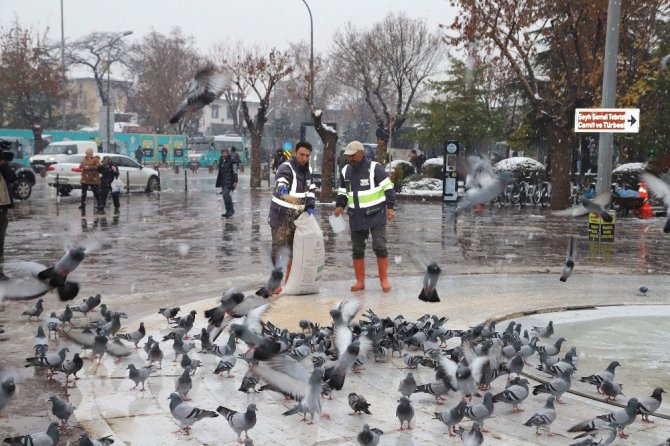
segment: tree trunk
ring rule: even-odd
[[[263,127],[262,125],[255,126],[251,132],[251,154],[250,177],[250,188],[261,188],[261,146]]]
[[[549,122],[548,127],[549,139],[553,144],[549,149],[551,160],[551,192],[550,209],[557,210],[568,208],[570,205],[570,178],[571,156],[572,152],[570,143],[572,139],[572,135],[569,129],[557,126]]]
[[[338,133],[326,128],[322,124],[322,115],[317,116],[313,114],[315,128],[321,139],[324,146],[321,173],[321,187],[320,202],[325,203],[333,202],[336,196],[335,189],[335,183],[336,179],[334,175],[336,154],[336,145],[338,138]]]

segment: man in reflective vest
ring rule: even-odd
[[[348,164],[342,168],[340,179],[340,184],[336,201],[335,215],[340,216],[346,209],[349,219],[353,252],[353,260],[356,282],[351,288],[351,292],[365,289],[365,263],[364,258],[366,243],[369,234],[372,234],[372,247],[376,255],[380,281],[383,292],[387,292],[392,289],[387,277],[388,265],[388,253],[386,245],[386,222],[394,219],[395,192],[392,183],[381,164],[366,159],[363,145],[357,141],[353,141],[347,145],[344,153],[347,157]]]
[[[313,148],[309,142],[300,141],[295,146],[293,156],[288,160],[283,162],[277,169],[275,179],[275,186],[269,213],[268,221],[271,227],[272,241],[272,262],[276,265],[278,250],[286,245],[292,251],[294,234],[296,229],[294,221],[303,211],[313,215],[315,204],[315,193],[316,187],[312,181],[312,170],[308,162]],[[292,263],[292,254],[283,277],[288,280]],[[279,287],[272,294],[278,294],[283,290]]]

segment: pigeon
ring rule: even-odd
[[[231,76],[227,73],[219,71],[213,65],[207,65],[196,72],[194,80],[191,81],[186,92],[186,97],[179,105],[179,109],[175,115],[169,120],[170,124],[176,124],[187,113],[195,113],[215,100],[229,87],[231,80]]]
[[[379,442],[380,436],[384,432],[377,428],[372,428],[367,424],[363,424],[363,430],[357,434],[356,440],[360,446],[377,446]]]
[[[177,392],[183,401],[189,401],[190,399],[186,397],[193,386],[192,381],[190,374],[191,369],[188,367],[183,370],[183,371],[181,376],[177,379],[175,386],[175,392]]]
[[[539,431],[541,427],[546,429],[551,437],[552,435],[550,425],[555,421],[557,416],[554,404],[555,397],[551,394],[547,399],[545,405],[523,424],[526,426],[531,427],[536,427],[536,435],[541,435]]]
[[[503,391],[493,396],[493,403],[502,402],[513,405],[512,413],[516,413],[522,412],[524,411],[517,406],[521,403],[528,397],[529,393],[528,384],[529,386],[529,380],[521,378],[516,380],[516,383],[508,387]]]
[[[654,413],[660,407],[662,400],[662,393],[666,392],[660,387],[658,387],[653,390],[652,396],[639,399],[638,411],[642,416],[641,421],[645,423],[655,423],[649,419],[649,415]]]
[[[101,329],[97,329],[94,337],[94,341],[91,350],[92,351],[91,358],[98,356],[98,364],[99,366],[105,353],[107,352],[109,340],[106,335],[102,334]]]
[[[81,358],[79,353],[75,353],[72,359],[64,361],[60,366],[58,370],[64,373],[66,378],[65,386],[67,387],[69,380],[69,376],[72,375],[74,376],[75,380],[80,379],[76,375],[83,367],[83,359]]]
[[[484,420],[492,415],[494,410],[493,397],[492,392],[486,392],[483,399],[482,403],[477,404],[472,406],[467,406],[465,409],[465,416],[473,421],[478,422],[481,426],[482,432],[487,432],[484,428]]]
[[[547,338],[551,337],[554,333],[553,321],[549,321],[549,322],[546,327],[533,326],[532,328],[532,332],[536,334],[538,336],[542,338]]]
[[[227,355],[222,357],[213,373],[218,375],[226,371],[228,378],[234,378],[234,375],[229,374],[237,362],[237,358],[234,354],[232,355]]]
[[[14,376],[8,375],[1,379],[0,380],[0,412],[7,405],[14,395],[16,391],[16,386]]]
[[[48,350],[49,346],[48,345],[48,340],[45,334],[42,326],[40,325],[37,329],[37,333],[34,339],[33,343],[33,347],[35,351],[35,356],[41,356],[45,354]]]
[[[162,369],[163,352],[161,350],[158,342],[154,342],[151,347],[148,354],[148,360],[150,365],[155,362],[159,362],[159,369]]]
[[[256,413],[257,409],[256,405],[252,403],[247,406],[246,412],[242,413],[232,410],[223,406],[219,406],[216,411],[224,417],[225,417],[229,425],[237,435],[239,444],[244,442],[241,439],[241,433],[245,432],[245,438],[249,440],[248,431],[256,425],[257,419]]]
[[[449,385],[448,381],[440,380],[435,382],[427,384],[422,385],[418,385],[415,393],[426,393],[432,395],[436,398],[436,404],[442,404],[443,396],[448,394],[449,390],[455,390]]]
[[[540,384],[535,386],[533,390],[533,395],[537,395],[541,393],[547,393],[552,395],[556,397],[556,402],[560,404],[565,404],[559,399],[571,386],[571,376],[572,370],[569,371],[565,371],[560,377],[556,378],[551,381],[547,383]]]
[[[448,428],[449,432],[449,436],[452,437],[457,435],[456,429],[456,425],[461,422],[464,417],[467,404],[465,399],[461,399],[461,400],[457,405],[450,409],[442,412],[434,412],[434,418],[439,420],[443,422]]]
[[[52,396],[48,399],[52,402],[52,414],[58,418],[62,424],[63,429],[67,427],[67,423],[75,408],[72,404],[66,401],[60,399],[56,396]]]
[[[484,438],[481,426],[479,422],[474,422],[469,431],[461,427],[459,429],[457,432],[460,437],[464,446],[479,446],[483,444]]]
[[[153,337],[153,336],[149,335],[145,343],[143,348],[145,352],[148,355],[151,348],[154,343],[156,343],[156,342]]]
[[[518,377],[524,367],[525,363],[524,358],[521,353],[517,353],[507,362],[506,366],[509,374],[516,373]]]
[[[43,299],[39,298],[36,302],[34,307],[28,310],[23,311],[21,315],[27,315],[29,320],[33,317],[39,318],[44,309],[43,304]]]
[[[278,294],[282,292],[281,283],[284,277],[284,272],[287,269],[290,258],[290,250],[286,247],[279,249],[271,272],[270,277],[265,285],[255,292],[256,295],[264,298],[268,298],[274,294]]]
[[[146,333],[144,322],[140,322],[140,326],[139,326],[138,330],[123,334],[119,335],[119,338],[129,341],[134,343],[136,349],[139,349],[138,344],[144,337]]]
[[[196,347],[195,343],[191,341],[185,344],[182,336],[176,336],[173,343],[173,349],[175,353],[175,358],[172,362],[177,362],[179,356],[182,355],[187,354],[188,352]]]
[[[348,396],[348,403],[351,408],[354,412],[349,415],[353,415],[363,413],[370,415],[372,414],[369,410],[370,405],[363,396],[352,392]]]
[[[662,200],[666,208],[670,207],[670,186],[662,180],[649,173],[645,172],[640,174],[642,181],[646,183],[650,191],[658,198]],[[665,233],[670,233],[670,213],[668,213],[663,231]]]
[[[198,368],[202,365],[201,361],[196,359],[192,359],[187,355],[189,354],[182,355],[182,359],[180,363],[180,365],[184,370],[187,366],[191,368],[191,374],[194,375],[197,369]]]
[[[24,365],[24,367],[44,367],[50,369],[47,375],[47,379],[52,376],[55,369],[59,367],[65,361],[66,353],[70,351],[67,347],[63,347],[59,352],[55,354],[45,355],[37,357],[26,358],[27,364]]]
[[[238,390],[242,392],[247,393],[250,391],[258,392],[256,389],[256,387],[259,383],[258,377],[250,370],[248,370],[243,377],[240,386]]]
[[[445,376],[452,387],[461,392],[463,396],[468,397],[471,401],[472,395],[476,394],[476,388],[475,381],[470,368],[460,363],[456,363],[442,354],[439,359],[438,371]]]
[[[359,299],[351,299],[340,302],[336,307],[331,309],[329,313],[333,321],[333,327],[335,328],[343,325],[348,326],[359,311],[363,305]]]
[[[567,280],[573,272],[577,253],[577,243],[575,238],[572,235],[569,239],[567,252],[565,264],[560,279],[561,282],[566,282]],[[604,215],[609,215],[608,213]]]
[[[89,437],[88,433],[82,432],[80,436],[79,446],[108,446],[114,443],[114,441],[111,437],[111,435],[92,440]]]
[[[625,438],[629,437],[624,432],[625,427],[633,423],[638,413],[638,405],[639,403],[637,398],[632,398],[628,400],[626,407],[605,415],[601,415],[594,418],[577,424],[571,427],[567,432],[583,432],[588,433],[599,428],[612,424],[616,426],[620,431],[620,437]]]
[[[559,337],[553,345],[539,346],[537,347],[537,351],[546,353],[549,356],[553,356],[559,354],[561,349],[562,344],[566,339],[562,337]]]
[[[180,311],[180,307],[175,307],[173,308],[160,308],[158,312],[158,313],[162,315],[166,318],[168,325],[169,325],[170,320],[175,318],[179,312]]]
[[[135,390],[140,383],[142,384],[141,392],[145,392],[145,382],[150,375],[151,371],[151,366],[142,367],[138,369],[134,364],[129,364],[127,367],[128,373],[128,377],[136,384],[129,390]]]
[[[584,198],[582,197],[580,205],[560,211],[554,211],[553,214],[559,216],[566,216],[577,217],[592,213],[598,214],[605,222],[609,223],[613,221],[612,216],[607,212],[611,199],[611,192],[607,191],[599,195],[592,199]]]
[[[58,337],[58,332],[61,326],[61,322],[54,310],[46,321],[47,329],[47,333],[48,339],[51,339],[51,333],[54,332],[54,338],[57,339]]]
[[[81,304],[75,307],[71,307],[73,312],[79,312],[83,313],[85,317],[88,315],[88,312],[92,311],[96,306],[100,304],[100,296],[99,294],[95,296],[91,296],[88,298],[83,300]]]
[[[432,262],[428,263],[423,257],[416,252],[413,256],[425,272],[424,276],[422,289],[418,297],[421,300],[427,302],[440,302],[436,287],[441,271],[441,269],[436,262]]]
[[[645,297],[646,297],[646,293],[649,291],[647,287],[645,286],[641,286],[638,290],[641,295]]]
[[[402,395],[409,399],[412,394],[417,390],[417,385],[412,372],[408,372],[407,376],[403,379],[401,381],[399,385],[398,391],[400,391]]]
[[[598,388],[599,393],[606,395],[605,402],[614,401],[618,395],[625,396],[622,391],[622,384],[613,383],[609,380],[605,380]]]
[[[58,443],[60,438],[59,423],[54,421],[50,423],[46,431],[27,435],[6,438],[2,441],[12,446],[56,446]]]
[[[621,365],[618,361],[612,361],[605,370],[597,374],[592,375],[583,377],[580,378],[580,381],[594,385],[600,387],[604,381],[608,381],[613,382],[615,375],[615,369]],[[599,388],[597,392],[602,393]]]
[[[463,198],[457,208],[457,213],[469,208],[475,205],[487,203],[500,195],[510,183],[514,181],[514,175],[508,172],[502,172],[499,174],[492,173],[486,182],[483,181],[478,184],[472,184],[472,187],[466,187],[467,189]]]
[[[398,401],[398,405],[396,411],[396,415],[400,422],[400,426],[399,430],[404,430],[403,425],[406,420],[408,425],[407,429],[412,429],[411,422],[415,415],[415,411],[411,404],[410,400],[406,396],[402,396]]]
[[[67,322],[68,324],[69,322],[72,327],[73,325],[71,321],[73,314],[73,313],[69,304],[66,304],[66,306],[63,312],[57,316],[63,325]]]
[[[580,434],[574,438],[576,439],[585,437],[588,437],[583,440],[575,443],[571,443],[570,446],[606,446],[612,444],[617,437],[618,429],[617,425],[614,422],[609,424],[596,426],[595,428],[587,433]]]
[[[170,410],[173,416],[179,423],[181,427],[177,432],[183,431],[188,434],[191,429],[191,426],[196,422],[206,418],[211,418],[218,417],[218,413],[213,411],[197,408],[187,403],[183,402],[178,393],[172,392],[168,398],[170,401]]]

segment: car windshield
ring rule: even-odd
[[[50,144],[43,150],[42,154],[46,155],[67,154],[69,149],[70,153],[76,153],[76,146],[72,145],[64,145],[60,144],[58,145]]]

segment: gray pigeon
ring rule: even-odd
[[[660,407],[662,400],[662,393],[666,392],[660,387],[656,387],[651,396],[639,399],[638,410],[642,416],[641,421],[645,423],[653,423],[653,421],[649,420],[649,415],[654,413]]]
[[[188,434],[192,425],[196,422],[206,418],[211,418],[218,417],[218,413],[213,411],[197,408],[187,403],[183,402],[178,393],[172,392],[168,398],[170,401],[170,410],[173,416],[179,423],[181,427],[177,432],[183,431]]]
[[[60,366],[58,370],[64,373],[66,378],[65,386],[67,387],[69,380],[69,376],[73,375],[76,381],[79,379],[76,374],[83,368],[83,359],[81,358],[79,353],[75,353],[72,359],[64,361]]]
[[[412,429],[411,422],[415,415],[415,411],[411,404],[410,400],[406,396],[402,396],[398,402],[399,403],[396,410],[396,415],[400,422],[400,426],[399,430],[404,430],[403,425],[406,420],[408,425],[407,429]]]
[[[466,446],[479,446],[483,444],[484,438],[481,426],[479,422],[474,422],[469,431],[465,430],[464,428],[460,427],[457,433],[460,437],[463,445]]]
[[[80,437],[79,446],[108,446],[114,443],[114,441],[111,437],[111,435],[91,440],[87,432],[81,432]]]
[[[129,390],[135,390],[140,383],[143,385],[140,391],[145,392],[145,382],[150,375],[151,371],[151,366],[143,367],[139,369],[133,364],[128,364],[127,368],[129,376],[128,377],[136,384]]]
[[[21,315],[27,315],[29,320],[33,317],[39,318],[44,309],[43,304],[43,299],[39,298],[36,302],[34,307],[28,310],[23,311]]]
[[[493,396],[491,392],[486,392],[483,399],[482,403],[471,406],[467,406],[465,409],[465,416],[473,421],[478,422],[481,426],[482,432],[487,432],[484,428],[484,420],[488,418],[493,414],[494,408],[493,400]]]
[[[494,403],[498,402],[502,402],[513,405],[512,413],[517,413],[524,411],[518,407],[529,395],[529,380],[521,378],[516,380],[516,384],[510,386],[505,390],[493,396],[492,400]]]
[[[257,421],[256,411],[257,411],[256,405],[252,403],[247,406],[246,412],[242,413],[229,409],[223,406],[218,406],[217,411],[218,413],[225,417],[229,425],[238,436],[238,442],[242,443],[241,438],[241,433],[245,432],[245,439],[250,439],[247,432],[254,427]]]
[[[60,421],[63,428],[67,428],[67,423],[75,408],[72,404],[66,401],[60,399],[56,396],[52,396],[48,399],[52,402],[52,414],[57,417]]]
[[[234,375],[230,374],[231,370],[233,369],[237,362],[237,357],[233,354],[222,357],[213,373],[218,375],[222,373],[226,372],[228,378],[234,378]]]
[[[662,180],[644,171],[640,176],[642,180],[646,183],[650,191],[658,198],[662,200],[666,208],[670,208],[670,186]],[[669,212],[664,226],[663,233],[670,233],[670,213]],[[668,56],[665,56],[664,61],[667,61]]]
[[[514,175],[508,172],[502,172],[499,174],[492,174],[491,178],[484,184],[476,185],[468,188],[463,198],[457,208],[457,212],[467,209],[477,204],[487,203],[500,195],[510,183],[514,181]]]
[[[33,343],[33,347],[35,351],[35,356],[41,356],[45,354],[48,350],[49,346],[48,345],[48,340],[45,334],[42,326],[40,325],[37,330],[37,333],[34,339]]]
[[[144,337],[146,333],[144,322],[140,322],[138,330],[123,334],[119,335],[119,338],[129,341],[134,343],[136,349],[139,349],[138,344]]]
[[[554,211],[553,214],[559,216],[566,216],[577,217],[592,213],[598,214],[605,222],[612,222],[613,218],[607,211],[611,200],[611,192],[607,191],[599,195],[592,199],[582,198],[580,205],[560,211]]]
[[[538,411],[529,419],[524,424],[525,426],[532,427],[532,426],[536,427],[536,435],[541,435],[539,431],[541,427],[546,429],[551,436],[551,424],[555,421],[557,416],[554,404],[555,397],[551,394],[547,399],[544,407]]]
[[[58,314],[58,319],[63,323],[61,324],[69,323],[72,327],[73,325],[71,321],[73,314],[73,313],[69,304],[66,304],[66,306],[63,312],[59,315]]]
[[[102,359],[104,355],[107,351],[109,340],[106,335],[102,334],[101,329],[97,329],[93,344],[91,350],[92,351],[91,358],[98,356],[98,367],[101,363]]]
[[[610,381],[606,379],[598,388],[599,392],[606,396],[605,402],[614,401],[618,395],[624,396],[622,389],[622,384],[617,384]]]
[[[69,350],[66,346],[59,351],[59,352],[55,354],[45,355],[37,357],[26,358],[27,364],[24,365],[24,367],[41,367],[48,368],[47,379],[51,378],[53,376],[54,372],[65,360],[66,354]]]
[[[465,399],[463,398],[457,405],[450,409],[442,412],[434,412],[434,418],[439,420],[443,422],[448,428],[449,434],[450,437],[457,436],[456,425],[461,422],[464,417],[465,411],[467,404]]]
[[[441,271],[441,269],[436,262],[426,262],[422,256],[418,254],[413,255],[417,261],[425,271],[423,281],[422,289],[418,297],[419,300],[427,302],[440,302],[436,287]]]
[[[195,113],[218,98],[229,86],[231,79],[229,74],[219,71],[213,65],[209,65],[197,71],[194,78],[190,83],[186,92],[186,97],[179,105],[179,109],[175,115],[169,120],[170,124],[175,124],[187,113]]]
[[[538,352],[544,352],[549,356],[553,356],[559,354],[563,343],[567,340],[562,337],[558,338],[552,346],[551,344],[544,346],[538,346],[537,348]]]
[[[540,384],[535,386],[533,390],[533,395],[537,395],[541,393],[547,393],[552,395],[556,397],[556,402],[560,404],[565,404],[559,399],[571,386],[571,371],[565,371],[560,377],[556,378],[551,381],[547,383]]]
[[[580,381],[594,385],[598,387],[602,385],[604,381],[608,381],[613,382],[615,375],[615,369],[621,365],[618,361],[612,361],[604,371],[597,374],[592,375],[580,378]],[[597,392],[602,393],[599,388]]]
[[[534,326],[533,326],[531,331],[541,338],[548,338],[552,336],[554,334],[553,321],[549,321],[548,325],[546,327]]]
[[[361,412],[370,415],[372,414],[369,410],[370,405],[363,396],[352,392],[348,396],[348,403],[351,408],[354,412],[350,415],[360,414]]]
[[[357,441],[360,446],[377,446],[379,442],[380,437],[384,432],[377,428],[370,429],[368,424],[363,424],[363,430],[357,434]]]
[[[163,352],[161,350],[158,342],[154,341],[154,343],[152,344],[148,354],[148,360],[150,365],[155,362],[159,362],[159,369],[162,369]]]
[[[412,372],[408,372],[407,376],[403,379],[401,381],[399,385],[398,391],[400,391],[402,395],[409,399],[412,394],[417,390],[417,385]]]
[[[448,394],[449,390],[455,390],[447,383],[449,382],[445,383],[445,380],[440,380],[435,382],[423,385],[418,385],[415,393],[426,393],[431,395],[436,398],[436,404],[443,404],[442,400],[444,399],[443,396]]]
[[[0,381],[0,411],[6,406],[14,395],[16,391],[16,386],[14,378],[12,375],[8,375]]]
[[[192,385],[192,380],[190,374],[190,367],[187,367],[183,372],[181,376],[177,380],[175,386],[175,390],[180,396],[183,401],[191,401],[187,398],[188,392],[192,389],[193,383]]]
[[[6,443],[12,446],[56,446],[58,443],[60,438],[59,423],[54,421],[50,423],[46,432],[41,432],[27,435],[12,437],[8,437],[3,440]]]
[[[580,434],[574,438],[576,439],[585,437],[588,437],[583,440],[575,443],[571,443],[570,446],[607,446],[613,443],[616,438],[618,431],[618,429],[615,423],[610,423],[610,424],[598,426],[587,433]]]
[[[560,279],[561,282],[566,282],[573,272],[577,253],[577,244],[575,238],[571,236],[568,242],[568,247],[565,264]]]
[[[620,431],[620,438],[627,438],[627,436],[624,432],[625,427],[633,423],[638,413],[638,405],[639,403],[637,398],[630,398],[625,408],[616,411],[609,414],[598,416],[592,419],[577,424],[570,428],[567,432],[583,432],[588,433],[590,432],[611,424],[615,425]]]
[[[51,333],[53,332],[55,339],[58,339],[58,332],[61,326],[61,322],[54,310],[46,321],[47,329],[47,333],[48,339],[51,339]]]

